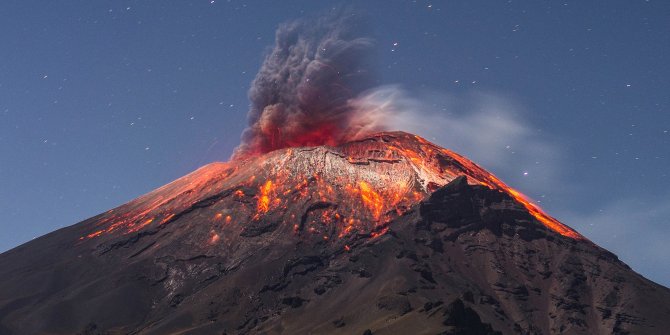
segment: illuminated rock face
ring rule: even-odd
[[[0,255],[0,334],[31,333],[70,334],[161,334],[190,332],[200,334],[364,334],[425,334],[448,333],[478,334],[515,333],[538,334],[663,334],[670,325],[670,291],[639,276],[614,256],[541,211],[533,203],[466,158],[408,133],[382,133],[335,147],[288,148],[240,161],[209,165],[118,208],[37,239]]]

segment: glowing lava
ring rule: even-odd
[[[212,226],[217,229],[216,235],[207,236],[203,244],[214,244],[228,234],[250,234],[276,227],[273,222],[280,222],[292,234],[309,234],[329,242],[358,232],[374,238],[383,235],[393,219],[424,199],[435,190],[462,175],[468,176],[468,183],[482,185],[508,194],[528,211],[539,223],[564,236],[576,239],[584,239],[581,235],[545,213],[526,197],[465,157],[410,134],[395,132],[378,134],[334,147],[325,146],[281,149],[260,156],[227,163],[213,163],[116,209],[103,214],[89,231],[83,233],[82,239],[110,237],[156,230],[184,216],[189,216],[189,221]]]
[[[446,149],[442,150],[460,162],[465,167],[467,167],[472,176],[476,176],[476,179],[489,188],[496,189],[507,193],[520,203],[539,221],[548,227],[562,235],[577,239],[583,239],[583,237],[578,233],[547,214],[537,205],[533,203],[527,196],[508,186],[493,175],[466,158]]]
[[[364,181],[360,181],[359,184],[360,195],[363,202],[370,210],[375,218],[378,220],[385,206],[385,199],[372,189],[369,184]]]
[[[270,208],[270,193],[273,187],[272,180],[267,180],[260,188],[260,194],[258,200],[258,205],[257,205],[259,213],[266,213]]]

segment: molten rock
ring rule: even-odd
[[[602,249],[548,215],[516,191],[464,157],[407,133],[382,133],[334,147],[287,148],[243,160],[211,164],[131,202],[73,226],[52,233],[0,255],[0,334],[27,333],[73,334],[159,334],[189,332],[201,334],[241,333],[286,334],[477,334],[520,333],[621,334],[632,333],[661,334],[670,324],[670,291],[639,276],[610,253]]]

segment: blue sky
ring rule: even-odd
[[[541,203],[548,212],[622,258],[637,271],[666,286],[670,285],[670,244],[665,243],[670,236],[670,93],[670,3],[663,1],[409,1],[349,2],[364,15],[375,43],[375,63],[380,91],[392,93],[398,105],[413,110],[393,120],[399,129],[413,131],[441,145],[462,152]],[[247,92],[280,23],[327,10],[337,3],[322,1],[20,1],[10,0],[0,3],[0,178],[0,251],[10,249],[33,238],[110,209],[177,178],[211,161],[227,161],[246,124]]]

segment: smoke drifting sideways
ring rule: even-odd
[[[368,133],[381,130],[374,117],[351,104],[354,99],[372,86],[374,82],[371,66],[373,42],[363,34],[362,18],[351,12],[340,12],[319,18],[282,23],[276,32],[275,45],[264,61],[249,90],[251,105],[248,115],[248,127],[242,134],[241,143],[233,152],[233,160],[261,154],[286,147],[333,145],[351,140]]]

